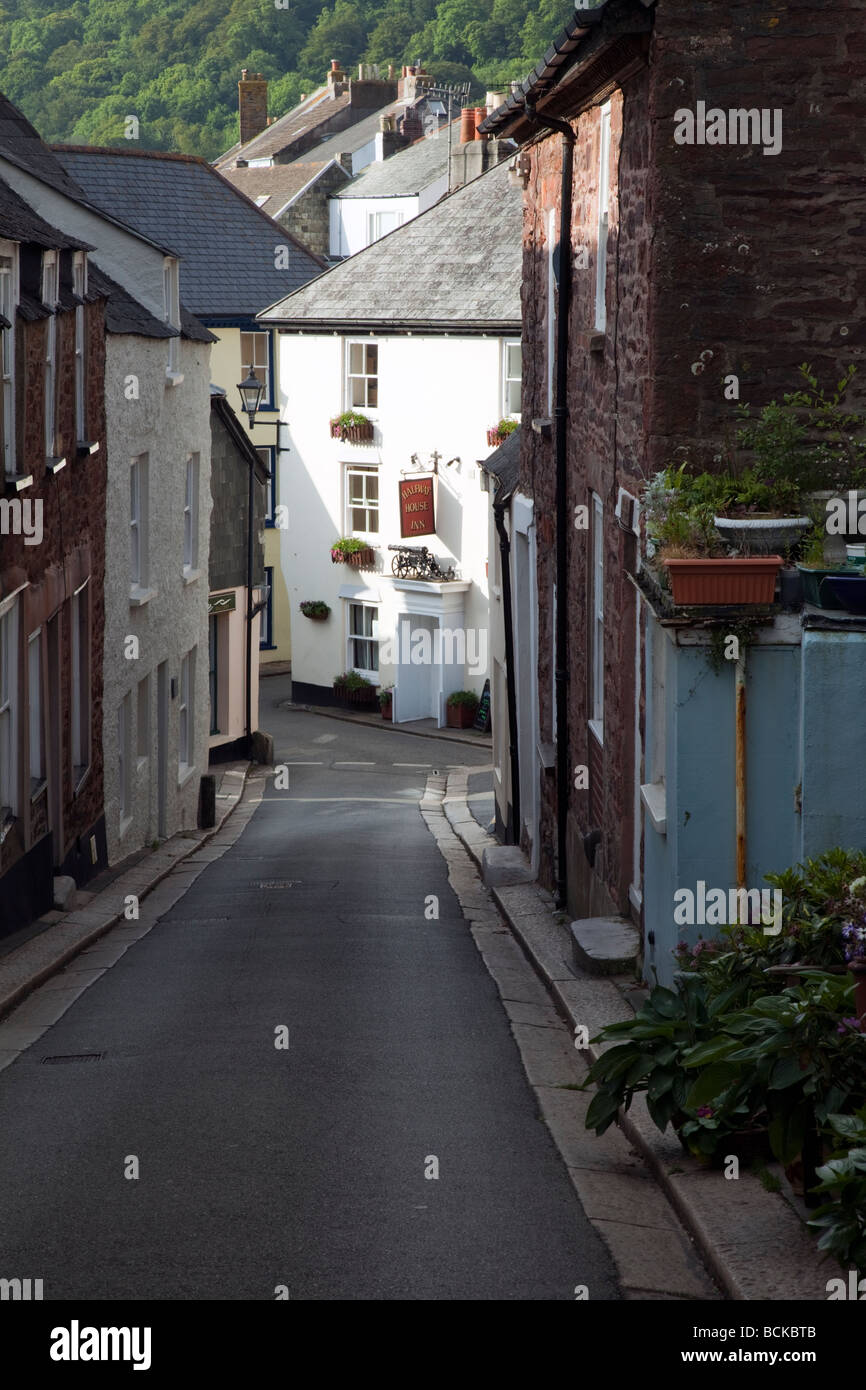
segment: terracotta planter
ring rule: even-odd
[[[446,705],[446,715],[447,727],[462,729],[472,728],[477,711],[477,706],[461,704],[456,706]]]
[[[663,562],[669,570],[674,603],[687,606],[770,604],[774,602],[776,578],[783,559],[778,554],[758,558],[698,559],[670,559]]]
[[[393,713],[392,715],[393,706],[392,699],[389,699],[385,702],[380,702],[380,710],[382,719],[384,720],[393,722]]]

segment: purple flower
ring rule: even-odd
[[[705,1105],[698,1107],[696,1114],[700,1118],[712,1118],[714,1111],[712,1107]]]
[[[856,1017],[848,1017],[842,1019],[838,1025],[836,1030],[837,1034],[843,1035],[850,1031],[860,1031],[860,1020]]]
[[[849,962],[859,957],[866,956],[866,925],[852,921],[845,924],[842,928],[842,938],[845,943],[845,959]]]

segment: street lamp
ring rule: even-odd
[[[250,431],[254,428],[255,416],[259,408],[264,392],[264,383],[257,378],[252,367],[245,380],[238,384],[237,388],[240,394],[242,402],[242,408],[248,416]]]

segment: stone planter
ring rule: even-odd
[[[791,550],[800,540],[811,524],[810,518],[805,516],[791,517],[726,517],[716,516],[713,521],[717,531],[724,541],[750,554],[769,555],[780,551]]]
[[[674,603],[685,606],[770,604],[774,603],[776,578],[782,562],[781,556],[777,554],[761,558],[691,559],[669,559],[662,562],[668,567]]]

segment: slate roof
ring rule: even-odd
[[[36,213],[24,199],[4,181],[0,178],[0,237],[34,244],[46,248],[94,250],[91,245],[62,232],[48,223]]]
[[[0,157],[71,199],[94,211],[101,211],[94,208],[85,191],[60,161],[50,146],[43,141],[35,129],[9,99],[0,94]],[[166,253],[166,249],[159,240],[155,240],[151,243],[161,252]],[[109,217],[110,221],[118,221],[117,217]],[[139,232],[143,240],[151,240]],[[136,229],[126,228],[130,232]]]
[[[226,180],[206,160],[186,155],[107,148],[54,145],[53,149],[66,170],[81,184],[94,205],[149,236],[164,238],[181,259],[181,286],[183,302],[197,317],[221,319],[252,315],[279,296],[304,284],[319,273],[323,263]],[[275,248],[288,244],[288,268],[275,268]]]
[[[480,128],[485,133],[499,136],[514,133],[523,140],[534,133],[535,127],[527,123],[525,113],[527,97],[536,105],[556,86],[566,71],[575,66],[584,58],[587,48],[596,42],[599,35],[605,36],[621,32],[645,32],[652,27],[652,18],[645,12],[652,9],[657,0],[633,0],[632,5],[610,0],[601,0],[596,5],[575,9],[575,13],[553,44],[523,83],[514,85],[508,99],[485,119]]]
[[[249,466],[251,465],[259,482],[264,484],[270,477],[270,471],[243,428],[236,413],[229,402],[225,391],[212,385],[210,392],[211,420],[215,418],[219,420],[231,438],[241,459]]]
[[[347,188],[336,195],[340,198],[360,198],[386,196],[407,196],[416,194],[448,172],[448,131],[446,125],[439,131],[415,142],[385,159],[368,165],[351,183]],[[458,144],[460,121],[453,123],[452,142]]]
[[[328,160],[311,163],[297,163],[267,167],[229,169],[223,170],[223,176],[248,198],[254,202],[258,197],[267,195],[269,201],[261,206],[271,216],[275,216],[326,168]],[[346,180],[351,176],[345,174]]]
[[[416,331],[519,332],[521,327],[522,201],[519,190],[509,186],[507,163],[501,164],[326,273],[315,282],[274,304],[258,317],[290,331],[368,328],[385,332]]]
[[[330,96],[327,89],[322,89],[322,96],[314,101],[310,98],[299,107],[293,108],[243,145],[237,144],[215,161],[215,167],[222,170],[228,164],[233,164],[240,154],[245,160],[272,157],[283,151],[295,141],[350,106],[351,98],[348,91],[337,97]]]
[[[504,442],[485,459],[479,461],[482,468],[497,480],[494,494],[494,505],[502,504],[509,500],[518,486],[520,466],[520,447],[521,429],[519,425],[512,433],[507,436]]]
[[[216,337],[201,325],[195,318],[182,308],[180,333],[152,314],[127,290],[115,281],[91,261],[88,270],[88,288],[106,299],[106,326],[109,332],[120,334],[128,334],[159,339],[180,336],[196,341],[209,342],[217,341]]]

